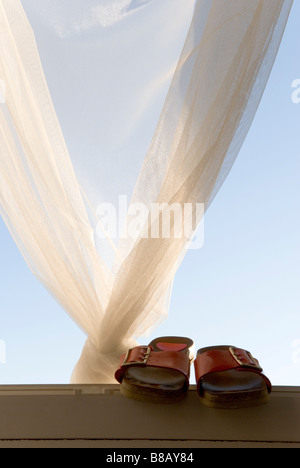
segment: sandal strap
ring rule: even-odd
[[[203,352],[198,355],[194,362],[195,367],[196,381],[199,389],[202,380],[205,376],[217,372],[221,372],[235,369],[243,371],[253,372],[261,375],[265,380],[269,393],[272,389],[272,385],[269,379],[263,374],[263,370],[260,366],[258,360],[253,357],[250,352],[240,348],[233,347],[229,347],[226,349],[213,348]]]
[[[138,346],[131,349],[125,354],[121,356],[120,362],[120,366],[116,372],[115,377],[118,382],[121,383],[124,375],[128,367],[134,366],[143,367],[153,367],[171,370],[175,370],[183,374],[186,379],[188,385],[189,385],[190,367],[190,361],[189,356],[187,353],[175,351],[153,351],[153,348],[149,346]]]

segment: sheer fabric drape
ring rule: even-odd
[[[206,210],[226,178],[238,154],[254,117],[274,62],[293,0],[72,0],[0,0],[0,76],[3,98],[0,107],[0,201],[1,213],[25,259],[33,272],[88,336],[80,359],[73,372],[72,381],[80,383],[112,383],[119,356],[140,337],[146,335],[166,316],[174,276],[202,216],[201,212],[189,232],[176,232],[177,226],[173,223],[174,235],[169,238],[151,236],[155,219],[149,215],[134,236],[99,236],[99,204],[104,202],[117,203],[120,194],[128,197],[128,223],[138,203],[149,209],[154,202],[168,206],[203,203]]]

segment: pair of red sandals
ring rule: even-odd
[[[194,360],[197,388],[201,401],[207,406],[217,408],[242,408],[262,405],[268,402],[272,388],[271,382],[263,373],[258,361],[248,351],[232,346],[218,346],[199,349],[195,358],[194,353],[194,344],[191,339],[183,337],[160,337],[151,342],[148,346],[138,346],[130,350],[121,357],[120,366],[115,374],[115,378],[121,385],[121,392],[124,396],[141,401],[163,403],[173,403],[181,401],[186,395],[189,388],[190,370],[191,364]]]

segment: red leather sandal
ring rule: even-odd
[[[198,392],[200,396],[202,403],[210,407],[219,408],[241,408],[257,406],[264,404],[268,402],[272,388],[271,381],[261,372],[263,371],[258,362],[249,352],[242,349],[230,346],[216,346],[201,349],[197,352],[197,356],[194,362]]]
[[[120,366],[115,374],[115,378],[121,385],[121,393],[126,397],[142,401],[162,403],[176,403],[182,400],[186,395],[189,387],[190,367],[193,356],[192,350],[194,343],[189,338],[179,337],[162,337],[154,340],[147,346],[139,346],[129,350],[126,355],[121,356]]]

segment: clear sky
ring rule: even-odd
[[[300,249],[299,245],[300,229],[299,208],[300,194],[300,104],[292,103],[293,81],[300,78],[300,2],[296,0],[270,80],[254,122],[240,154],[228,178],[205,217],[205,242],[202,250],[192,250],[186,256],[176,276],[168,319],[144,341],[163,334],[185,335],[193,338],[197,348],[218,344],[231,344],[248,349],[257,357],[275,385],[300,385]],[[0,384],[23,384],[68,383],[73,368],[80,355],[85,336],[31,273],[21,256],[2,221],[0,219],[0,293],[1,297],[0,320]]]

